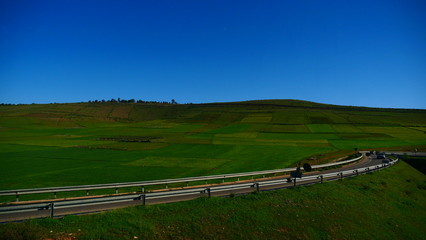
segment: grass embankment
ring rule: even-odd
[[[132,207],[94,215],[80,216],[69,216],[62,219],[33,220],[28,222],[0,225],[0,235],[2,239],[42,239],[51,238],[56,239],[112,239],[140,239],[387,239],[423,239],[426,234],[426,184],[424,175],[404,162],[400,162],[395,166],[382,171],[353,178],[305,187],[252,194],[230,198],[205,198],[172,204]]]
[[[401,157],[402,160],[418,170],[423,173],[426,174],[426,157],[418,156],[409,156],[405,155]]]

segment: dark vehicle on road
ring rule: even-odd
[[[377,156],[377,159],[385,159],[386,157],[384,153],[379,153],[375,156]]]

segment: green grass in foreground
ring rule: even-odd
[[[203,198],[190,201],[170,204],[133,207],[88,216],[69,216],[62,219],[47,219],[0,225],[0,239],[64,239],[71,236],[81,239],[134,239],[135,235],[139,239],[387,239],[423,239],[426,234],[426,179],[424,175],[404,162],[400,162],[396,166],[382,171],[353,178],[305,187],[252,194],[230,198]]]

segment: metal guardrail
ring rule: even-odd
[[[324,180],[331,181],[359,175],[378,170],[394,165],[399,160],[397,159],[388,163],[384,163],[361,168],[342,171],[324,174],[311,175],[297,179],[295,178],[289,178],[274,180],[269,180],[257,182],[244,183],[240,183],[229,185],[196,188],[161,192],[137,194],[132,194],[120,196],[111,196],[88,199],[76,200],[66,200],[57,202],[39,203],[12,205],[0,206],[0,215],[5,214],[44,210],[49,210],[50,217],[54,217],[54,213],[55,209],[58,209],[70,207],[87,206],[101,204],[123,202],[129,202],[140,201],[140,204],[145,205],[148,199],[166,198],[170,197],[194,195],[199,196],[206,196],[211,197],[211,193],[219,193],[225,191],[247,189],[252,189],[255,191],[260,191],[260,187],[279,185],[285,183],[293,182],[293,186],[279,187],[281,188],[285,188],[297,186],[297,184],[302,185],[307,182],[310,184],[317,183],[323,183]]]
[[[46,193],[52,193],[56,196],[57,193],[61,192],[86,191],[86,195],[89,195],[89,190],[108,189],[115,189],[117,194],[119,188],[130,187],[140,187],[142,192],[146,192],[144,190],[145,186],[163,185],[165,184],[168,189],[168,184],[177,183],[186,183],[198,181],[205,181],[212,180],[222,179],[224,181],[229,178],[235,178],[262,175],[282,173],[293,171],[297,168],[286,168],[280,169],[259,171],[239,173],[206,176],[182,178],[147,181],[118,183],[100,184],[91,185],[69,186],[60,187],[40,188],[27,189],[7,190],[0,191],[0,196],[16,196],[16,201],[19,201],[19,196],[22,195]],[[327,164],[313,165],[312,168],[315,169],[347,164],[360,160],[363,156],[363,153],[361,156],[356,158]]]

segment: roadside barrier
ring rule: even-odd
[[[225,183],[225,179],[234,178],[246,177],[263,176],[270,174],[284,173],[293,171],[297,168],[286,168],[282,169],[269,170],[240,173],[194,177],[171,179],[148,181],[116,183],[90,185],[70,186],[61,187],[39,188],[28,189],[8,190],[0,191],[0,196],[15,196],[18,203],[19,199],[19,195],[24,195],[46,193],[52,193],[55,199],[57,197],[57,193],[63,192],[86,191],[86,196],[89,196],[91,190],[106,189],[115,189],[115,193],[118,194],[119,188],[130,187],[140,187],[141,192],[145,192],[145,187],[147,186],[164,185],[167,190],[169,184],[176,183],[184,183],[188,186],[190,182],[205,181],[205,185],[210,180],[216,180],[220,179]],[[331,163],[312,166],[312,169],[316,169],[341,165],[352,163],[361,159],[362,159],[363,155],[356,158],[348,160]]]
[[[144,205],[148,204],[150,200],[159,199],[164,199],[181,196],[191,196],[191,199],[204,196],[209,197],[213,195],[220,196],[227,196],[239,190],[245,193],[253,191],[266,191],[299,186],[317,183],[322,183],[326,181],[341,180],[345,178],[380,170],[391,166],[397,163],[398,159],[385,163],[360,168],[323,174],[309,175],[298,179],[292,178],[276,179],[252,182],[238,183],[227,185],[222,185],[178,190],[158,192],[115,196],[98,197],[94,198],[77,200],[67,200],[55,202],[20,204],[6,205],[0,206],[0,221],[2,221],[2,214],[12,214],[24,212],[39,211],[45,211],[45,217],[57,217],[61,215],[55,215],[56,210],[65,208],[86,206],[124,202],[132,202],[136,204]]]

